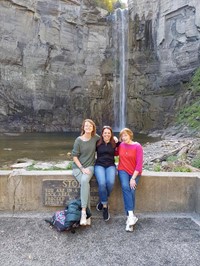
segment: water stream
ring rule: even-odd
[[[114,27],[113,36],[114,43],[113,43],[115,50],[115,68],[114,91],[114,108],[115,124],[114,129],[118,131],[126,126],[126,104],[127,86],[128,64],[128,9],[116,9],[114,16]]]

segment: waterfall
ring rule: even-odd
[[[115,57],[115,67],[114,84],[114,88],[113,92],[114,96],[114,130],[119,131],[126,126],[126,103],[127,87],[128,65],[128,9],[120,9],[118,8],[115,12],[114,16],[113,39],[113,44],[115,52],[114,51]]]

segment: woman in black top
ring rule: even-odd
[[[102,130],[101,136],[98,142],[97,143],[96,152],[97,150],[97,157],[94,170],[94,173],[96,177],[98,184],[98,186],[100,201],[97,205],[97,210],[99,211],[103,209],[103,217],[106,222],[110,219],[110,215],[108,211],[108,199],[110,195],[114,185],[116,172],[116,168],[114,160],[115,149],[116,145],[113,134],[112,128],[109,126],[104,126]]]

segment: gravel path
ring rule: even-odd
[[[111,217],[110,221],[105,223],[101,218],[97,217],[93,218],[91,227],[78,227],[75,234],[68,232],[60,233],[50,227],[44,222],[43,217],[36,217],[28,215],[25,217],[16,217],[0,215],[0,264],[6,266],[69,266],[91,266],[95,265],[99,266],[116,265],[136,266],[141,265],[155,266],[168,265],[184,266],[188,265],[199,266],[200,264],[199,248],[200,244],[200,227],[189,215],[181,217],[177,216],[165,215],[155,216],[157,215],[147,216],[138,214],[139,220],[135,227],[133,232],[125,232],[125,217]]]

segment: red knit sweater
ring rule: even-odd
[[[135,142],[132,144],[127,144],[122,142],[117,149],[116,154],[117,155],[119,155],[119,159],[118,170],[123,170],[127,172],[128,174],[133,175],[133,174],[135,170],[139,172],[140,175],[142,173],[143,157],[143,149],[140,143],[136,142]]]

